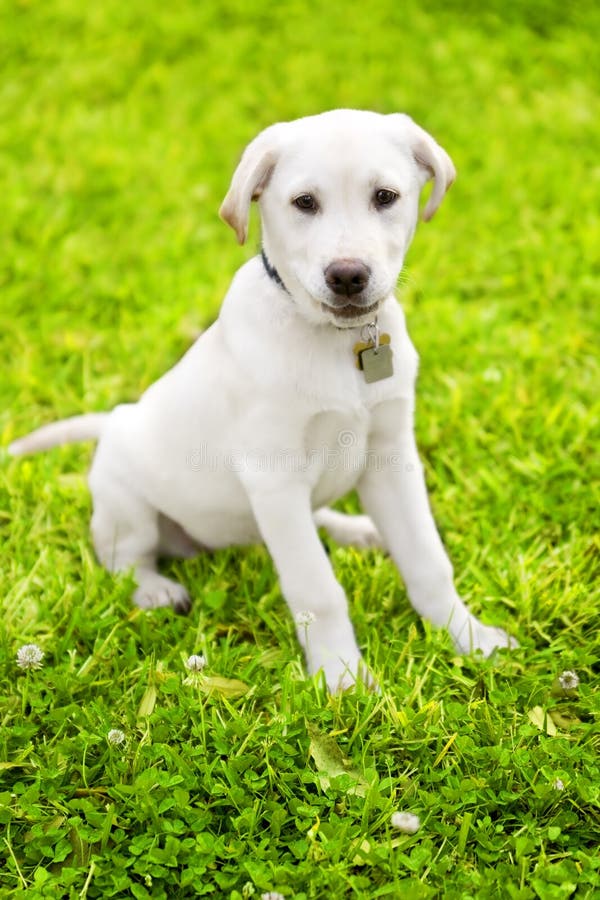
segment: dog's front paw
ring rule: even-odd
[[[330,660],[321,668],[325,676],[328,692],[332,694],[338,694],[350,689],[361,683],[370,690],[379,691],[379,687],[375,679],[361,657],[356,663],[346,664],[341,660],[334,661]]]
[[[144,572],[141,576],[138,572],[138,586],[133,595],[133,601],[135,605],[143,609],[150,609],[169,606],[173,607],[176,612],[187,613],[191,606],[191,599],[185,588],[180,584],[154,572]]]
[[[518,641],[513,637],[500,628],[485,625],[472,615],[460,632],[451,634],[457,651],[463,654],[479,651],[486,657],[491,655],[494,650],[504,648],[515,648],[519,646]]]

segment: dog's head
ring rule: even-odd
[[[393,291],[417,223],[419,196],[425,182],[434,179],[433,188],[422,217],[430,220],[455,177],[454,165],[445,151],[405,114],[382,115],[357,110],[337,110],[269,127],[257,136],[245,150],[219,213],[235,231],[241,244],[246,240],[250,202],[258,198],[261,211],[264,250],[293,297],[311,321],[354,327],[371,320],[379,304]]]

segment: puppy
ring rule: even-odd
[[[243,243],[247,237],[250,201],[258,199],[262,222],[262,252],[237,271],[218,318],[180,361],[132,404],[51,424],[10,445],[12,454],[29,453],[69,441],[98,440],[89,480],[93,499],[92,536],[98,558],[111,572],[133,568],[137,586],[132,600],[143,609],[169,605],[185,611],[191,602],[186,588],[157,572],[158,557],[263,541],[269,549],[311,673],[323,670],[330,691],[347,688],[360,675],[368,681],[349,616],[347,601],[316,531],[324,526],[337,542],[384,547],[398,566],[414,609],[437,626],[447,626],[460,653],[480,649],[485,655],[512,642],[502,630],[481,624],[467,609],[454,588],[452,569],[431,514],[413,430],[417,357],[393,292],[417,223],[421,188],[434,181],[423,217],[430,220],[456,175],[448,154],[406,115],[337,110],[268,127],[246,148],[219,213]],[[345,516],[328,506],[355,488],[367,516]]]

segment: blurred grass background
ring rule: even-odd
[[[600,267],[600,7],[594,2],[414,2],[208,2],[0,0],[0,442],[54,418],[134,399],[175,361],[216,314],[233,272],[259,245],[257,221],[248,245],[241,249],[216,213],[242,149],[262,126],[339,106],[408,112],[449,151],[459,177],[433,222],[419,228],[399,293],[421,361],[417,427],[436,514],[463,593],[474,610],[516,632],[526,649],[515,656],[514,709],[522,711],[553,672],[572,667],[589,676],[598,652],[598,362]],[[71,646],[84,656],[114,633],[128,651],[112,661],[94,689],[80,680],[81,713],[100,736],[113,722],[135,722],[140,679],[153,654],[167,665],[204,634],[215,670],[254,680],[261,676],[242,667],[261,648],[283,647],[279,673],[298,652],[264,552],[226,552],[180,565],[179,576],[198,598],[190,619],[127,620],[129,582],[110,579],[93,564],[88,537],[89,501],[81,475],[90,457],[89,447],[71,447],[27,461],[4,462],[0,471],[0,589],[6,601],[1,636],[8,694],[14,689],[13,658],[17,643],[35,639],[53,653],[58,674]],[[455,669],[435,668],[448,652],[445,636],[408,628],[415,621],[388,562],[333,547],[331,557],[351,598],[360,641],[382,682],[402,694],[404,681],[436,677],[435,688],[410,695],[420,714],[432,696],[444,697]],[[455,896],[463,898],[478,866],[482,897],[493,897],[494,874],[482,857],[465,857],[460,837]],[[332,887],[346,895],[327,867],[312,860],[306,897]],[[564,753],[564,771],[590,768],[592,755],[585,736]],[[523,884],[523,858],[504,874],[514,897],[534,896]],[[419,877],[439,897],[445,878],[427,861]],[[425,783],[432,774],[415,736],[411,751]],[[590,839],[573,826],[573,843],[561,846],[564,859]],[[535,896],[569,896],[553,886],[554,872]],[[473,760],[488,757],[483,723]],[[386,746],[386,715],[372,740]],[[367,741],[362,751],[376,767],[381,759]],[[251,704],[240,727],[250,730],[256,714]],[[47,738],[42,714],[36,753]],[[433,819],[459,814],[431,807]],[[345,710],[361,718],[361,698]],[[372,838],[372,824],[365,813],[362,833]],[[381,764],[396,778],[392,754]],[[303,697],[311,717],[322,714]],[[449,853],[457,845],[448,824]],[[494,801],[481,799],[482,816]]]

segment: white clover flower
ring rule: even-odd
[[[284,895],[276,891],[268,891],[261,894],[261,900],[285,900]]]
[[[566,691],[574,690],[578,687],[580,679],[576,672],[571,670],[564,670],[558,677],[558,681],[561,688]]]
[[[107,739],[110,744],[116,746],[123,744],[126,740],[126,736],[124,732],[120,729],[111,729],[107,734]]]
[[[199,655],[193,654],[188,657],[184,664],[186,668],[191,672],[201,672],[205,667],[207,663],[206,659],[204,655]]]
[[[406,834],[414,834],[419,830],[421,822],[418,816],[408,812],[394,812],[391,817],[391,823],[392,827]]]
[[[563,781],[559,778],[556,778],[552,785],[554,789],[558,791],[562,791],[565,789],[565,785]]]
[[[489,383],[499,383],[502,379],[503,376],[501,370],[495,367],[489,367],[483,371],[482,376],[483,380]]]
[[[41,668],[43,659],[45,654],[43,650],[36,644],[31,643],[21,646],[17,652],[16,662],[19,667],[26,670]]]
[[[298,626],[306,628],[312,624],[316,621],[316,617],[314,613],[310,610],[305,610],[297,613],[295,617],[295,621]]]

